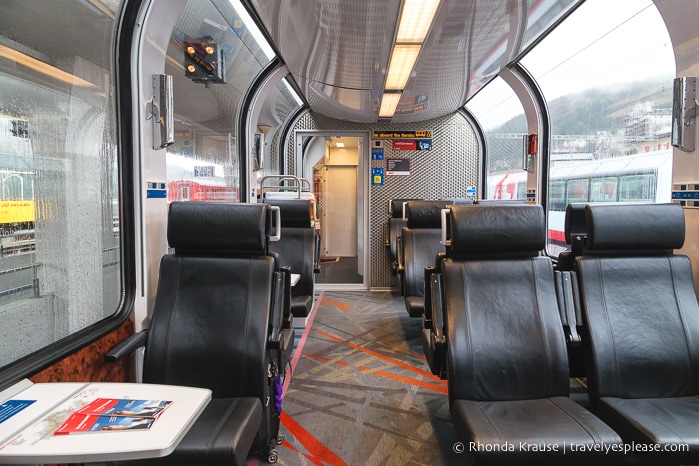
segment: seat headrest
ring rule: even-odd
[[[204,252],[219,251],[226,254],[250,256],[267,254],[268,242],[269,206],[264,204],[201,202],[171,202],[169,209],[167,232],[168,244],[178,252],[187,251],[200,251]]]
[[[452,259],[527,257],[538,256],[546,241],[546,230],[543,209],[540,205],[498,205],[450,206],[450,235],[451,243],[448,254]]]
[[[403,203],[410,201],[416,201],[420,199],[391,199],[390,202],[390,214],[391,218],[403,218]]]
[[[585,208],[587,204],[583,203],[571,203],[567,205],[565,215],[565,223],[564,230],[566,243],[571,245],[573,235],[577,235],[586,234],[587,230],[586,221]]]
[[[519,205],[526,204],[526,200],[522,199],[478,199],[475,203],[479,205]]]
[[[279,207],[281,215],[281,223],[283,228],[311,228],[311,201],[302,199],[282,200],[274,199],[276,200],[265,199],[263,203]]]
[[[407,220],[407,228],[440,228],[441,224],[441,210],[454,203],[449,200],[443,200],[439,201],[408,201],[405,208],[405,213]]]
[[[669,203],[665,204],[609,204],[586,205],[585,209],[587,228],[586,252],[635,251],[657,252],[678,249],[682,247],[685,237],[685,222],[683,209],[679,204]]]

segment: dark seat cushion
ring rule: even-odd
[[[689,451],[683,452],[664,451],[660,456],[664,459],[672,459],[676,461],[696,460],[699,454],[699,430],[696,423],[699,418],[699,396],[644,399],[626,399],[607,397],[599,399],[596,411],[600,417],[623,437],[627,443],[634,442],[638,444],[657,444],[663,447],[670,445],[688,445]]]
[[[434,228],[404,228],[402,235],[404,269],[403,274],[403,280],[406,310],[411,317],[421,317],[424,311],[425,279],[425,268],[434,265],[437,254],[444,251],[444,246],[440,244],[441,230]]]
[[[307,317],[310,313],[313,304],[313,300],[312,296],[304,295],[300,296],[292,296],[291,301],[291,312],[294,317]]]
[[[598,464],[617,461],[624,452],[620,437],[608,426],[578,404],[566,397],[552,397],[541,399],[506,401],[480,401],[456,400],[451,407],[453,422],[459,439],[473,438],[473,445],[465,445],[465,452],[469,460],[467,464]],[[575,444],[576,452],[571,451],[571,444]]]
[[[262,416],[262,407],[259,398],[244,397],[242,398],[224,398],[212,399],[203,412],[176,448],[173,453],[165,457],[131,461],[119,462],[119,466],[143,466],[147,465],[162,466],[186,466],[195,465],[218,466],[245,465],[247,457],[259,428]]]

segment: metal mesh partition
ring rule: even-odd
[[[479,163],[479,146],[474,132],[466,120],[459,113],[423,122],[397,125],[381,123],[370,125],[336,120],[308,112],[295,123],[294,131],[333,131],[339,134],[343,131],[363,131],[370,135],[374,131],[432,131],[432,149],[427,151],[394,150],[390,140],[383,140],[385,159],[397,158],[410,160],[410,175],[385,176],[384,186],[369,187],[369,260],[371,288],[385,288],[398,286],[396,279],[390,275],[387,251],[383,242],[383,229],[388,217],[388,200],[398,198],[415,198],[434,199],[467,197],[467,189],[478,185]],[[295,173],[294,136],[287,141],[286,153],[289,173]],[[369,167],[385,167],[386,161],[370,161]],[[370,158],[368,153],[360,156]]]

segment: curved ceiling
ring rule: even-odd
[[[401,0],[286,0],[271,2],[264,0],[249,0],[251,4],[313,111],[331,117],[350,121],[368,123],[376,122],[397,23],[402,4]],[[443,0],[403,94],[392,122],[412,122],[426,120],[455,112],[481,87],[568,14],[584,0]]]

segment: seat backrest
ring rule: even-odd
[[[575,258],[579,256],[582,252],[585,239],[587,235],[585,211],[586,203],[569,203],[566,208],[564,227],[565,240],[570,249],[562,252],[558,256],[557,269],[563,271],[569,271],[573,270]]]
[[[448,218],[450,234],[448,256],[442,263],[448,360],[449,398],[481,401],[532,399],[567,395],[569,391],[568,366],[565,343],[556,300],[552,261],[539,253],[545,246],[546,233],[543,209],[537,205],[482,205],[478,206],[451,206]]]
[[[211,389],[214,397],[254,396],[264,399],[267,376],[267,337],[270,319],[271,295],[275,266],[273,257],[267,255],[269,215],[267,205],[190,202],[173,202],[169,207],[167,240],[176,253],[166,255],[161,259],[159,279],[144,361],[144,382],[203,387]]]
[[[576,260],[583,312],[590,343],[587,347],[589,388],[591,399],[608,396],[626,398],[652,398],[699,395],[699,309],[693,283],[691,264],[686,256],[673,254],[673,250],[683,246],[685,231],[684,212],[679,204],[616,205],[590,205],[586,207],[587,237],[584,254]]]
[[[281,239],[270,244],[270,251],[277,253],[280,266],[284,267],[289,266],[293,274],[301,274],[298,282],[291,290],[293,297],[302,295],[313,296],[314,292],[314,263],[316,242],[315,237],[315,230],[311,225],[312,206],[309,200],[297,200],[265,200],[265,203],[280,207],[281,217]]]
[[[389,200],[389,214],[390,218],[403,218],[403,204],[409,201],[415,201],[420,199],[411,199],[405,198],[403,199],[393,199]]]
[[[401,246],[402,254],[401,263],[403,267],[404,296],[424,296],[424,268],[433,266],[437,254],[444,251],[444,246],[440,245],[441,233],[441,210],[452,202],[444,199],[444,201],[408,201],[405,207],[406,224],[401,233]]]

